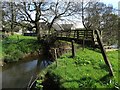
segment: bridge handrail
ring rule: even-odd
[[[70,37],[71,36],[75,38],[81,38],[79,37],[86,38],[92,38],[94,33],[93,34],[93,30],[68,30],[70,31],[60,30],[62,31],[58,31],[56,36],[59,37],[65,37],[69,36]]]
[[[62,37],[60,38],[64,37],[71,38],[80,39],[84,39],[93,40],[95,32],[95,30],[59,30],[61,31],[57,31],[51,34],[47,35],[46,40],[54,39],[58,37]]]

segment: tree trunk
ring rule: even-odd
[[[36,23],[35,24],[37,37],[38,40],[42,39],[41,38],[41,31],[39,26],[39,22],[38,22]]]
[[[13,2],[11,2],[11,14],[12,12],[11,21],[11,35],[15,34],[13,33],[14,29],[14,23],[15,19],[14,10]]]
[[[11,24],[11,35],[14,35],[14,26],[12,21]]]

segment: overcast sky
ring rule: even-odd
[[[99,1],[103,2],[108,5],[108,4],[112,4],[114,8],[118,8],[118,3],[120,0],[101,0]]]
[[[120,0],[96,0],[96,1],[100,1],[103,2],[108,5],[108,4],[112,4],[114,8],[118,8],[118,3]],[[43,1],[43,0],[1,0],[1,1],[13,1],[14,2],[15,1],[15,2],[24,1],[28,2],[28,1],[30,2],[30,1]],[[82,1],[82,0],[68,0],[68,1],[72,1],[73,2],[73,1]],[[56,1],[56,0],[50,0],[50,1]],[[49,1],[49,0],[46,0],[46,1]],[[89,1],[89,0],[86,0],[86,1]],[[67,1],[67,0],[66,1]],[[92,0],[91,0],[92,1]],[[94,1],[94,0],[93,1]]]
[[[118,9],[118,3],[120,0],[96,0],[104,3],[107,5],[112,4],[114,8]],[[79,21],[76,26],[77,27],[83,27],[83,26]],[[35,11],[33,15],[32,13],[32,17],[34,17]],[[79,1],[77,0],[70,0],[73,1]],[[52,0],[54,1],[56,0]],[[82,0],[78,0],[80,1]],[[89,1],[90,0],[88,0],[88,1]],[[120,4],[119,3],[119,5],[120,5]]]

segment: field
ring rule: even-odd
[[[107,52],[107,55],[112,65],[114,73],[114,77],[109,76],[108,68],[105,63],[102,56],[103,55],[99,52],[98,51],[100,50],[96,50],[96,51],[89,48],[85,48],[84,50],[80,49],[77,49],[76,55],[75,58],[71,58],[71,53],[64,54],[64,55],[59,58],[58,58],[57,62],[55,62],[49,66],[48,67],[46,70],[45,74],[46,72],[48,76],[48,79],[51,78],[50,80],[42,79],[43,83],[41,84],[48,83],[45,81],[50,81],[50,83],[52,78],[54,85],[56,82],[57,87],[62,88],[74,88],[72,89],[79,88],[105,88],[120,89],[120,84],[119,80],[118,75],[120,75],[120,69],[118,67],[118,51],[115,51]],[[40,84],[39,81],[40,81],[39,79],[37,84],[38,88]],[[49,85],[45,87],[48,87],[53,85],[51,84],[46,84]],[[41,74],[40,73],[40,77],[43,76],[43,74]],[[44,88],[44,85],[43,86]]]

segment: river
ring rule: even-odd
[[[29,83],[29,82],[31,79],[31,77],[36,77],[37,74],[46,67],[50,64],[51,64],[51,61],[49,60],[53,60],[55,59],[51,59],[51,55],[48,54],[48,50],[47,49],[45,53],[38,57],[38,55],[36,56],[32,55],[28,56],[22,60],[18,62],[7,63],[7,64],[2,67],[2,70],[0,70],[0,77],[2,74],[2,81],[1,83],[0,81],[0,86],[2,82],[2,87],[3,89],[6,88],[26,88]],[[58,55],[61,52],[62,52],[62,53],[66,51],[67,50],[62,50],[69,47],[67,46],[71,47],[68,45],[59,44],[59,48],[61,45],[62,49],[57,48],[59,49],[58,52],[59,50]],[[0,79],[1,81],[1,76]],[[60,51],[61,49],[62,51]],[[54,54],[53,56],[55,56]],[[46,58],[47,57],[49,58]]]
[[[51,62],[44,58],[45,59],[41,58],[43,59],[39,58],[41,59],[35,58],[37,59],[23,61],[17,62],[6,64],[6,65],[2,67],[2,71],[0,71],[0,76],[2,73],[2,88],[26,88],[31,78],[32,77],[36,76],[40,71],[51,63]]]

